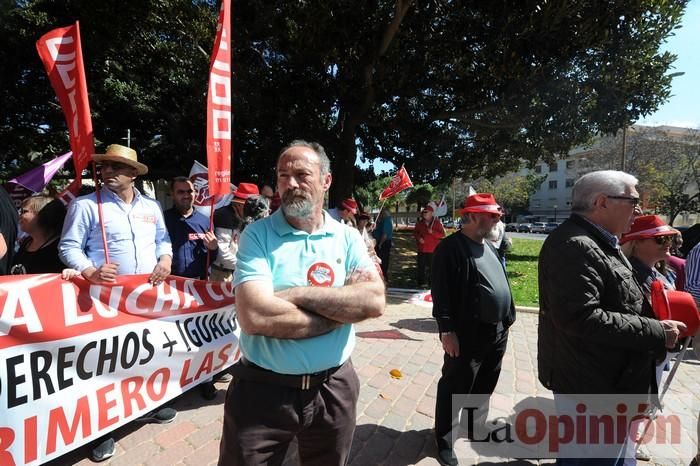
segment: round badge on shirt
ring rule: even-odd
[[[327,287],[331,287],[335,281],[334,272],[331,266],[323,262],[317,262],[310,266],[307,272],[307,281],[312,286]]]

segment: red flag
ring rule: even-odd
[[[36,47],[62,108],[68,126],[70,143],[76,175],[76,179],[68,189],[74,196],[80,187],[82,171],[86,168],[94,151],[94,140],[83,61],[79,28],[79,21],[73,25],[55,29],[42,36],[36,43]]]
[[[221,195],[230,193],[231,169],[231,139],[232,135],[231,120],[231,67],[230,0],[222,0],[217,26],[217,34],[211,59],[209,85],[207,101],[207,157],[209,184],[209,193],[213,195]]]
[[[380,195],[379,200],[382,201],[395,195],[404,190],[413,186],[408,174],[404,166],[402,166],[394,176],[391,181],[389,185]]]

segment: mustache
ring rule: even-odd
[[[281,198],[284,203],[290,203],[301,200],[305,200],[310,199],[310,196],[300,190],[288,190],[283,194]]]

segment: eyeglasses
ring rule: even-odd
[[[609,199],[623,200],[631,204],[636,207],[640,204],[640,198],[637,197],[619,196],[606,195]]]
[[[667,245],[673,242],[674,236],[672,235],[663,235],[665,236],[660,236],[654,237],[655,242],[659,245]]]

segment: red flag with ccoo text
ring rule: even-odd
[[[224,195],[230,193],[231,171],[232,108],[231,101],[231,63],[230,0],[222,0],[217,26],[217,33],[211,58],[207,104],[207,134],[206,138],[209,191],[210,195]]]
[[[404,190],[413,186],[408,174],[404,166],[402,166],[394,176],[391,181],[389,185],[380,195],[379,200],[382,201],[395,195]]]
[[[77,20],[73,25],[52,30],[42,36],[36,43],[36,48],[48,74],[49,79],[61,105],[68,126],[70,145],[73,155],[73,162],[76,174],[76,178],[67,190],[76,195],[81,185],[82,172],[87,166],[94,152],[94,138],[92,126],[80,39],[79,23]]]

